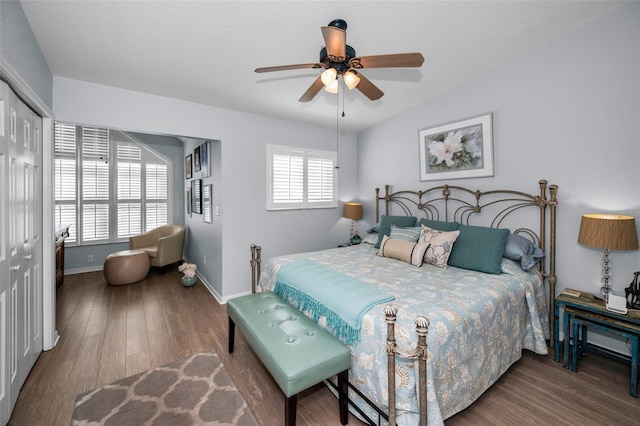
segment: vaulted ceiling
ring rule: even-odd
[[[21,0],[22,6],[39,44],[54,75],[240,111],[335,127],[337,111],[344,108],[346,115],[339,125],[346,130],[361,131],[503,62],[618,5],[620,1],[218,1],[94,1]],[[317,69],[295,70],[258,74],[253,71],[257,67],[316,62],[323,43],[320,27],[338,17],[348,22],[347,43],[354,47],[358,56],[420,51],[425,58],[425,64],[419,69],[363,69],[363,74],[386,94],[380,100],[371,101],[354,89],[338,96],[322,91],[309,103],[299,103],[298,99],[322,71]]]

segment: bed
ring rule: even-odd
[[[360,245],[274,257],[263,263],[260,246],[252,245],[252,284],[256,291],[276,291],[346,343],[353,353],[350,380],[352,405],[362,419],[371,423],[395,422],[405,425],[425,424],[436,425],[469,406],[520,358],[523,349],[545,355],[554,319],[551,307],[555,296],[555,213],[557,205],[557,187],[541,180],[536,194],[507,190],[477,191],[458,186],[444,185],[417,191],[392,191],[388,184],[383,195],[376,188],[376,218],[381,232],[370,234]],[[333,302],[337,311],[344,300],[328,281],[337,281],[340,286],[343,279],[356,281],[390,296],[393,300],[363,308],[356,337],[347,338],[333,322]],[[509,258],[500,256],[485,272],[466,251],[471,236],[483,239],[481,248],[470,246],[483,257],[491,251],[493,234],[505,235],[502,251],[512,238],[530,243],[524,252],[513,254],[513,246],[509,250]],[[328,296],[288,291],[291,278],[284,273],[303,266],[318,268],[330,275],[313,272],[305,279],[311,287],[327,287],[326,292],[338,295],[332,299],[322,299],[331,315],[300,301]],[[429,239],[433,263],[412,264],[419,241],[411,249],[412,256],[406,257],[405,243],[399,237],[404,232],[415,232],[419,230],[421,238]],[[434,255],[442,246],[433,236],[452,238],[456,231],[434,229],[456,225],[460,228],[445,263],[456,261],[444,267],[441,257]],[[394,223],[411,223],[411,218],[417,218],[412,226],[399,226]],[[535,249],[534,261],[526,252]],[[420,260],[428,258],[418,249]],[[458,242],[460,252],[453,252]]]

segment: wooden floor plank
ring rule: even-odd
[[[227,352],[227,324],[226,307],[218,304],[201,283],[189,288],[182,287],[177,271],[168,269],[163,275],[154,270],[142,282],[125,286],[107,286],[101,272],[67,276],[57,296],[59,342],[53,350],[42,353],[22,389],[9,425],[69,425],[76,395],[85,391],[204,350],[213,349],[218,353],[231,377],[258,419],[265,425],[283,425],[284,396],[275,382],[238,332],[233,355]],[[640,414],[640,400],[628,396],[629,366],[592,354],[581,359],[578,374],[553,361],[553,354],[542,356],[525,351],[522,358],[471,406],[446,421],[446,426],[533,424],[600,426],[610,424],[637,424]],[[298,425],[340,425],[336,399],[324,385],[318,385],[302,394],[298,406]],[[360,421],[350,414],[349,425],[362,425]]]

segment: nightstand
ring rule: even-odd
[[[572,325],[574,334],[574,346],[572,352],[573,357],[571,366],[573,371],[577,371],[577,363],[579,356],[587,351],[586,336],[589,327],[602,331],[618,335],[631,340],[631,372],[630,395],[637,397],[638,378],[637,374],[638,362],[638,343],[640,339],[640,310],[629,309],[626,315],[620,314],[607,310],[604,301],[595,298],[591,293],[581,291],[579,296],[574,296],[563,293],[556,298],[555,307],[555,325],[554,329],[555,349],[554,361],[559,362],[560,358],[559,322],[560,308],[564,308],[563,329],[564,334],[563,351],[565,368],[569,368],[570,332]],[[577,350],[581,342],[581,351]],[[582,330],[582,339],[579,335]]]

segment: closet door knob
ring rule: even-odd
[[[20,265],[16,265],[18,266],[12,266],[11,269],[12,271],[16,271],[16,272],[20,270]]]
[[[31,260],[32,256],[31,254],[27,255],[25,257],[26,260]]]

